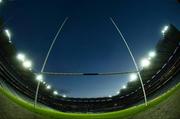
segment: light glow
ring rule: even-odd
[[[24,62],[25,60],[25,55],[21,53],[20,52],[17,56],[17,59],[20,61]]]
[[[28,60],[26,60],[23,62],[23,66],[28,69],[31,69],[32,65],[32,62]]]
[[[64,98],[68,97],[64,94],[64,95],[61,96]]]
[[[58,92],[56,91],[53,92],[54,95],[58,95]]]
[[[10,44],[11,42],[11,34],[9,30],[7,29],[4,30],[6,34],[9,39]]]
[[[144,68],[149,67],[151,63],[150,62],[148,59],[145,58],[141,60],[141,66]]]
[[[128,86],[124,85],[123,84],[122,89],[126,89],[127,87]]]
[[[149,51],[149,56],[150,58],[154,58],[156,56],[156,52],[155,51],[151,51],[150,53]]]
[[[165,26],[162,31],[163,35],[169,28],[169,26]]]
[[[138,77],[136,73],[134,73],[130,75],[130,82],[136,81]]]
[[[51,86],[49,85],[48,84],[46,88],[48,89],[51,89]]]
[[[119,95],[120,93],[120,91],[117,91],[116,94]]]
[[[36,76],[36,80],[42,82],[43,80],[43,75],[39,74]]]

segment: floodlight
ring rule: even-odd
[[[36,80],[42,82],[43,80],[43,75],[39,74],[36,76]]]
[[[32,62],[28,60],[26,60],[23,62],[23,66],[26,68],[31,68],[32,66]]]
[[[2,1],[4,0],[0,0],[0,3],[4,2]]]
[[[124,85],[123,84],[122,89],[126,89],[127,87],[128,86]]]
[[[150,66],[150,61],[147,59],[145,58],[141,60],[141,65],[144,69],[145,66],[145,68]]]
[[[51,86],[49,85],[46,86],[47,89],[51,89]]]
[[[130,75],[130,82],[136,81],[138,77],[136,73],[134,73]]]
[[[64,94],[61,96],[64,98],[68,97]]]
[[[169,28],[169,26],[165,26],[162,31],[163,35]]]
[[[4,31],[9,39],[10,44],[11,42],[11,34],[9,30],[7,29],[4,30]]]
[[[115,92],[119,95],[120,93],[120,91]]]
[[[58,92],[56,91],[53,92],[54,95],[58,95]]]
[[[24,60],[25,62],[25,55],[21,53],[19,53],[18,55],[17,53],[17,58],[18,60],[23,62]]]
[[[150,58],[154,58],[156,56],[156,52],[155,51],[151,51],[150,53],[149,51],[149,56]]]

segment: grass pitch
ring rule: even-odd
[[[28,110],[29,111],[42,116],[44,117],[41,119],[128,119],[128,117],[132,117],[132,116],[144,111],[148,110],[164,101],[174,94],[174,93],[180,89],[180,83],[162,95],[148,102],[148,106],[146,106],[143,104],[136,106],[123,110],[111,112],[106,113],[90,114],[69,113],[66,113],[54,110],[48,108],[36,107],[36,109],[35,109],[33,104],[27,102],[21,99],[16,97],[11,93],[7,91],[2,88],[0,88],[0,93],[7,97],[12,101],[23,108]]]

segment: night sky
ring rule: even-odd
[[[139,65],[140,59],[147,55],[149,51],[153,50],[155,46],[162,36],[161,31],[164,25],[173,24],[178,28],[180,28],[180,4],[178,4],[176,0],[10,0],[0,5],[0,16],[4,17],[5,25],[12,31],[12,40],[19,52],[25,53],[33,62],[33,68],[36,72],[40,72],[44,60],[49,47],[59,27],[66,17],[70,17],[69,18],[57,40],[57,41],[51,53],[44,71],[55,72],[112,72],[131,71],[135,70],[134,66],[126,48],[116,30],[109,19],[109,16],[113,18],[123,33],[129,44]],[[122,76],[85,76],[81,77],[75,76],[70,77],[50,76],[45,76],[45,80],[55,88],[61,94],[66,94],[67,96],[80,97],[99,97],[112,95],[116,95],[116,93],[123,85],[127,83],[129,79],[128,75]]]

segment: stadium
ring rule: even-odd
[[[142,68],[136,71],[121,72],[91,73],[59,73],[43,72],[39,73],[31,69],[31,62],[26,61],[24,54],[20,54],[11,40],[11,32],[4,26],[4,22],[2,19],[0,22],[0,90],[0,99],[5,103],[0,103],[0,109],[6,110],[0,113],[1,114],[0,119],[12,118],[13,119],[19,118],[36,119],[69,119],[74,118],[81,119],[94,119],[98,118],[107,119],[117,119],[121,118],[126,119],[142,118],[153,112],[149,112],[151,109],[156,111],[161,108],[156,109],[156,106],[165,105],[176,109],[169,109],[174,111],[170,118],[178,119],[180,116],[178,101],[180,98],[180,83],[180,31],[172,24],[164,26],[162,33],[162,37],[156,45],[154,50],[149,53],[147,57],[143,59]],[[90,98],[81,98],[69,97],[65,95],[61,95],[46,82],[42,80],[44,75],[77,76],[91,76],[102,75],[106,76],[113,75],[123,75],[126,74],[131,74],[131,80],[118,91],[116,95],[104,97]],[[15,113],[17,107],[17,114],[20,113],[21,117],[17,117],[7,113]],[[168,99],[171,102],[175,101],[175,107],[168,105]],[[110,18],[116,29],[119,30],[112,18]],[[141,113],[141,116],[133,117]],[[168,113],[163,115],[167,118]],[[145,116],[144,111],[147,111]],[[63,22],[65,23],[67,19]],[[63,23],[61,27],[63,27]]]

